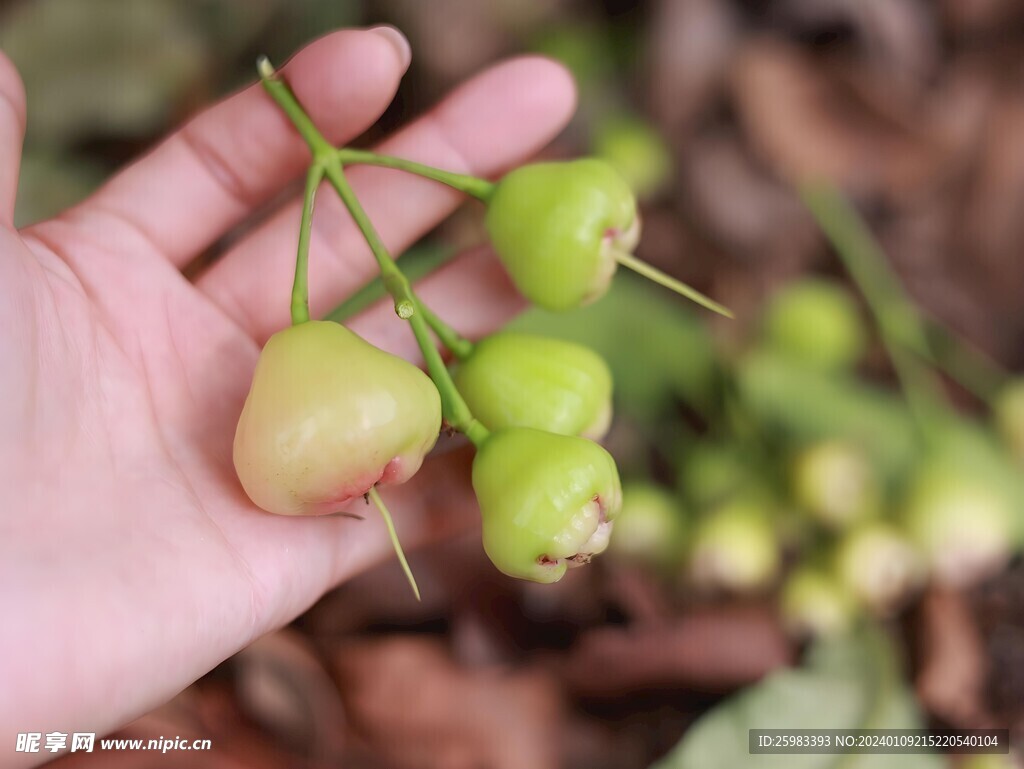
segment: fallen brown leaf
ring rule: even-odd
[[[899,196],[930,181],[939,168],[938,148],[925,132],[915,130],[909,116],[898,119],[871,106],[837,71],[793,44],[767,39],[749,43],[736,61],[732,73],[732,94],[741,122],[754,150],[779,178],[793,185],[808,179],[830,179],[857,196],[883,193]]]
[[[950,724],[963,728],[984,728],[994,726],[985,706],[983,695],[988,665],[981,636],[963,595],[955,591],[932,588],[925,595],[921,603],[919,636],[920,666],[915,682],[915,688],[923,706]]]
[[[767,607],[754,606],[716,607],[696,610],[671,621],[627,627],[602,627],[585,633],[558,669],[570,690],[583,696],[613,696],[650,688],[684,688],[716,693],[726,692],[755,681],[774,669],[792,663],[793,651],[775,613]]]
[[[441,642],[421,637],[397,636],[388,638],[354,641],[341,645],[333,660],[351,722],[374,752],[402,769],[553,769],[561,765],[559,740],[565,709],[557,686],[544,674],[530,670],[512,672],[492,667],[469,669],[457,667]]]

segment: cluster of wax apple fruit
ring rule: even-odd
[[[411,364],[372,346],[338,323],[311,320],[301,311],[307,241],[300,232],[293,306],[294,325],[272,336],[261,353],[233,443],[235,469],[246,493],[262,510],[285,515],[333,514],[375,490],[377,485],[402,483],[417,472],[445,422],[477,445],[471,480],[480,505],[484,549],[497,568],[511,576],[542,582],[558,581],[569,566],[584,563],[606,548],[622,500],[615,460],[596,441],[606,432],[611,416],[611,377],[604,360],[586,347],[550,339],[500,331],[474,344],[458,336],[419,300],[387,254],[343,177],[342,160],[402,168],[472,192],[487,205],[486,224],[494,249],[520,292],[538,306],[562,310],[595,300],[607,290],[617,264],[630,259],[640,231],[635,199],[627,184],[607,163],[593,159],[523,165],[493,184],[395,159],[328,147],[311,125],[292,94],[267,65],[261,65],[264,85],[300,129],[315,155],[302,225],[308,228],[316,182],[326,176],[343,199],[373,250],[399,315],[410,323],[426,359],[429,376]],[[453,373],[440,363],[428,326],[458,359]]]
[[[803,278],[778,291],[763,311],[752,344],[733,360],[722,360],[723,376],[733,379],[736,398],[729,409],[743,415],[743,434],[724,432],[728,418],[712,419],[712,433],[690,441],[679,457],[677,489],[626,479],[612,555],[639,561],[692,588],[743,594],[777,590],[782,617],[795,632],[825,635],[849,631],[863,615],[889,615],[905,606],[928,582],[958,589],[969,588],[999,572],[1024,546],[1024,379],[1001,378],[992,389],[992,426],[945,408],[935,411],[921,426],[899,396],[859,376],[856,366],[866,357],[868,333],[857,304],[844,285],[822,278]]]

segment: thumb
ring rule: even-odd
[[[25,90],[14,64],[0,51],[0,226],[13,227],[14,207],[17,188],[22,145],[25,131]]]

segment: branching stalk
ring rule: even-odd
[[[306,181],[301,219],[294,280],[291,301],[291,315],[293,326],[310,320],[308,282],[308,256],[315,196],[319,184],[323,177],[323,168],[317,163],[310,167]]]
[[[409,319],[414,315],[417,303],[413,295],[411,285],[389,255],[385,245],[373,226],[346,178],[340,162],[334,157],[327,161],[324,171],[327,179],[342,200],[370,248],[377,261],[382,280],[386,289],[393,298],[396,312],[402,319]]]
[[[457,389],[431,337],[428,325],[423,313],[418,311],[422,306],[404,275],[395,264],[365,211],[349,185],[339,164],[335,161],[328,164],[326,173],[328,180],[339,194],[370,247],[377,261],[385,286],[395,301],[396,310],[407,302],[412,311],[403,316],[409,323],[426,362],[428,371],[441,396],[443,416],[450,426],[468,436],[475,444],[480,445],[489,433],[472,415],[467,405]]]
[[[263,56],[257,64],[264,87],[293,123],[309,146],[313,156],[313,164],[322,168],[323,174],[342,200],[370,248],[378,264],[383,284],[394,301],[396,314],[408,321],[426,362],[428,371],[441,396],[443,417],[452,428],[465,434],[477,446],[481,445],[490,433],[473,415],[458,391],[434,343],[420,303],[407,279],[392,258],[345,176],[339,151],[329,144],[312,122],[288,85],[279,78],[268,60]]]
[[[417,309],[422,315],[427,324],[445,347],[459,360],[465,360],[471,355],[474,347],[473,343],[461,335],[451,326],[444,321],[426,305],[420,302]]]
[[[343,165],[362,164],[397,169],[439,182],[485,202],[491,197],[495,184],[484,179],[469,175],[455,173],[401,158],[383,155],[368,151],[349,148],[343,148],[336,152]]]

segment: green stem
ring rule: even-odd
[[[416,312],[417,307],[422,307],[409,282],[390,256],[386,247],[345,177],[338,151],[328,143],[312,122],[286,83],[277,76],[268,59],[262,56],[257,64],[264,87],[293,123],[309,146],[313,156],[314,164],[322,168],[323,174],[336,191],[369,245],[377,262],[384,286],[393,298],[396,312],[400,317],[409,321],[428,368],[429,373],[440,393],[444,417],[451,427],[467,435],[474,444],[480,446],[489,434],[485,427],[475,419],[459,393],[431,337],[422,312]]]
[[[257,61],[257,68],[264,88],[287,115],[311,150],[314,160],[325,159],[336,152],[335,148],[327,141],[313,123],[289,87],[279,76],[266,56],[261,56]]]
[[[459,360],[465,360],[472,354],[474,347],[473,343],[461,335],[452,327],[445,322],[421,301],[416,310],[422,314],[427,324],[446,348]]]
[[[883,344],[891,360],[918,428],[923,435],[928,434],[944,411],[936,382],[930,373],[912,353],[931,356],[923,321],[913,304],[905,295],[899,280],[889,266],[885,255],[860,216],[833,185],[826,182],[800,185],[799,194],[864,296],[877,322]]]
[[[343,165],[357,164],[370,165],[397,169],[439,182],[485,202],[489,200],[496,185],[486,180],[474,176],[447,171],[398,157],[382,155],[369,151],[347,148],[336,151],[339,159]]]
[[[385,287],[394,299],[397,313],[408,321],[427,364],[428,371],[441,396],[443,416],[450,426],[466,435],[475,445],[480,446],[489,434],[485,427],[475,419],[457,389],[430,335],[430,331],[422,311],[422,305],[405,276],[393,261],[387,249],[348,182],[338,161],[336,157],[328,161],[325,170],[326,176],[346,206],[363,235],[377,261]]]
[[[399,540],[392,518],[388,509],[380,496],[376,486],[372,486],[367,494],[382,516],[397,557],[414,593],[417,601],[421,600],[420,592]]]
[[[409,320],[413,333],[426,360],[428,371],[441,396],[442,410],[445,421],[453,428],[466,435],[475,446],[481,447],[489,435],[489,431],[473,416],[454,383],[449,372],[435,346],[428,327],[422,314],[417,312]]]
[[[308,284],[308,257],[314,204],[316,192],[323,175],[323,168],[317,163],[310,167],[307,175],[301,219],[294,280],[291,301],[291,314],[293,326],[310,320]]]
[[[730,310],[684,283],[668,275],[647,263],[626,252],[615,252],[615,260],[623,266],[679,294],[712,311],[731,319],[735,316]]]
[[[403,319],[410,319],[415,313],[416,301],[408,281],[389,255],[385,245],[366,214],[346,178],[340,162],[333,156],[325,165],[325,175],[345,205],[357,226],[364,237],[377,261],[382,280],[387,291],[393,298],[396,314]]]
[[[456,256],[456,250],[430,244],[425,244],[397,257],[395,261],[414,287],[417,281],[435,271]],[[331,311],[324,319],[339,323],[344,323],[388,295],[380,276],[375,274],[371,279]]]

